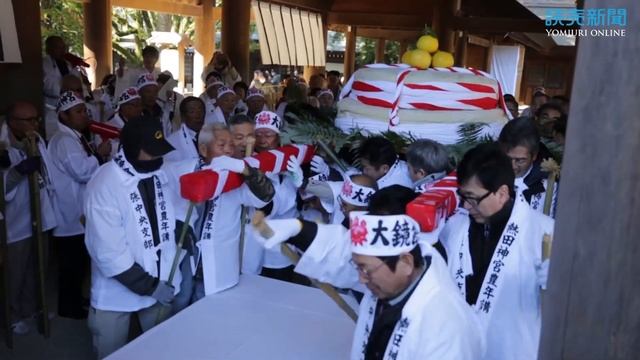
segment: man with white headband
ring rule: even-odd
[[[59,130],[52,138],[48,146],[48,150],[52,165],[48,169],[54,190],[54,208],[58,226],[53,230],[54,241],[58,242],[62,253],[65,257],[61,259],[60,278],[61,287],[60,294],[65,294],[65,305],[59,304],[61,315],[74,318],[83,318],[87,316],[82,304],[82,285],[84,276],[87,272],[88,257],[84,244],[84,236],[85,230],[82,220],[84,214],[82,205],[85,197],[85,191],[87,184],[99,167],[101,161],[111,153],[111,142],[103,142],[95,151],[81,133],[88,127],[89,122],[84,101],[73,92],[67,91],[60,96],[57,108],[60,123]]]
[[[205,91],[200,95],[200,99],[205,103],[207,115],[214,112],[216,105],[216,101],[219,88],[224,86],[224,84],[220,78],[220,76],[217,72],[213,71],[207,75],[205,82]]]
[[[263,91],[257,88],[250,88],[248,92],[246,97],[247,111],[247,116],[253,119],[258,113],[262,111],[267,110],[265,97]]]
[[[119,97],[117,101],[117,110],[106,123],[119,129],[122,129],[127,122],[142,115],[142,101],[136,88],[134,87],[130,87],[123,92]],[[112,146],[111,157],[112,158],[116,155],[119,145],[119,139],[111,139],[110,141]]]
[[[158,98],[159,90],[160,88],[155,76],[151,73],[147,73],[142,75],[137,79],[136,86],[143,105],[143,115],[148,118],[156,119],[161,125],[165,136],[169,136],[172,132],[172,125],[171,112],[163,108]]]
[[[298,216],[296,198],[298,189],[303,185],[303,172],[297,159],[293,155],[288,159],[282,159],[287,162],[287,174],[266,174],[275,187],[275,194],[273,201],[269,204],[268,219],[289,218]],[[284,124],[281,118],[275,113],[268,111],[262,111],[255,118],[256,151],[266,151],[273,150],[280,146],[280,132]],[[295,277],[291,260],[281,253],[279,249],[267,249],[262,258],[262,275],[285,281],[293,281]]]
[[[331,90],[327,89],[322,89],[317,93],[317,97],[319,101],[321,110],[322,109],[333,109],[334,107],[334,96]]]
[[[233,114],[237,101],[237,96],[233,90],[229,88],[223,86],[217,89],[216,107],[212,113],[207,113],[205,120],[205,124],[221,123],[222,124],[227,125],[230,118]]]
[[[298,238],[288,241],[294,244],[302,237],[314,237],[308,253],[317,241],[333,247],[323,261],[331,263],[337,271],[332,276],[337,277],[346,271],[356,277],[367,289],[361,302],[350,356],[350,360],[379,359],[432,359],[471,360],[483,356],[483,336],[472,312],[459,295],[442,258],[427,244],[419,240],[421,228],[415,220],[404,214],[404,207],[417,195],[407,188],[393,186],[381,190],[371,197],[370,212],[350,212],[350,231],[335,225],[301,225],[300,220],[267,220],[267,224],[276,232],[271,239],[262,239],[267,247],[277,245],[291,236]]]

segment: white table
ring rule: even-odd
[[[355,324],[333,301],[318,289],[301,286],[252,275],[243,275],[237,287],[204,298],[158,326],[150,330],[110,356],[109,360],[151,359],[156,360],[251,360],[255,359],[274,360],[312,360],[347,359],[349,355]]]

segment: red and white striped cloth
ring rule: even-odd
[[[244,159],[250,166],[259,168],[263,173],[279,173],[287,171],[287,161],[291,155],[295,156],[301,164],[309,163],[315,154],[315,148],[310,145],[288,145],[272,150],[260,152],[253,156]],[[242,175],[234,172],[207,170],[213,172],[215,176],[215,182],[211,185],[216,187],[213,197],[214,198],[222,194],[233,190],[243,185],[244,179]]]
[[[369,69],[381,69],[390,71],[396,75],[395,83],[389,80],[364,80],[355,74],[344,87],[340,98],[348,96],[366,105],[389,109],[389,123],[391,127],[399,125],[398,109],[435,111],[444,110],[487,110],[499,108],[505,109],[500,84],[487,73],[473,68],[433,68],[422,71],[454,73],[458,74],[478,76],[494,80],[495,82],[484,81],[476,83],[469,81],[439,81],[413,82],[407,78],[410,73],[418,70],[402,64],[398,65],[372,64],[365,67]]]

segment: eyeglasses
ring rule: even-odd
[[[353,261],[353,259],[350,259],[349,262],[358,272],[360,274],[367,278],[371,278],[371,275],[381,268],[382,268],[382,266],[388,264],[384,261],[382,261],[382,263],[376,266],[372,269],[367,270]]]
[[[529,159],[527,158],[510,158],[510,159],[514,165],[520,166],[527,165],[527,164],[529,161]]]
[[[38,123],[40,120],[40,118],[36,116],[36,117],[23,118],[14,116],[12,118],[16,120],[33,123]]]
[[[467,203],[472,207],[476,207],[493,192],[489,191],[484,195],[478,198],[463,195],[458,189],[457,193],[460,198],[461,202],[461,206],[462,205],[466,202]]]

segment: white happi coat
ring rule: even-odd
[[[205,294],[207,295],[219,292],[236,285],[239,280],[240,268],[239,257],[240,246],[241,206],[262,207],[267,204],[257,198],[251,191],[245,182],[239,188],[223,193],[211,200],[208,213],[203,215],[203,219],[193,218],[191,222],[192,226],[197,220],[201,224],[202,230],[200,234],[196,234],[199,253],[193,261],[192,270],[196,269],[199,261],[202,261],[202,265],[204,280]],[[198,161],[183,161],[169,164],[174,174],[185,174],[201,168]],[[224,187],[228,171],[216,171],[219,175],[218,188]],[[178,219],[185,219],[186,211],[184,207],[176,211]],[[207,169],[206,165],[201,169]],[[175,180],[178,176],[172,176]]]
[[[546,192],[548,184],[548,179],[543,179],[542,182],[545,192],[532,195],[530,201],[530,207],[540,213],[544,213],[544,206],[546,199]],[[524,178],[528,175],[531,169],[523,176],[515,179],[514,185],[516,192],[517,196],[521,196],[524,197],[523,192],[529,188],[524,182]],[[552,200],[549,217],[555,218],[555,212],[557,203],[558,189],[558,182],[556,182],[553,191],[552,196]]]
[[[552,219],[531,209],[524,199],[517,197],[511,215],[496,247],[476,303],[473,307],[479,319],[487,338],[486,360],[536,359],[541,326],[540,287],[546,284],[546,279],[541,279],[538,266],[541,262],[542,241],[544,234],[552,234],[554,223]],[[472,261],[469,251],[469,233],[470,219],[466,211],[459,211],[450,218],[440,236],[440,240],[446,248],[449,260],[449,270],[464,297],[466,288],[465,278],[473,272]]]
[[[281,182],[278,174],[270,174],[266,176],[272,181],[275,190],[275,194],[273,200],[273,208],[271,212],[266,218],[269,219],[288,219],[297,217],[298,213],[296,206],[296,201],[297,189],[288,176],[282,175],[283,178]],[[262,266],[269,268],[278,269],[287,267],[293,264],[291,260],[280,251],[280,247],[275,247],[277,248],[264,250],[263,261]]]
[[[61,74],[56,62],[48,55],[43,57],[42,65],[43,67],[43,87],[45,98],[45,103],[55,108],[57,104],[60,95],[63,76]],[[67,61],[66,62],[69,74],[74,75],[80,79],[81,77],[79,72]]]
[[[406,304],[402,312],[402,320],[397,324],[386,351],[384,359],[449,359],[453,360],[476,359],[481,356],[484,347],[482,333],[472,311],[458,295],[457,290],[450,277],[443,259],[430,245],[421,242],[421,250],[425,256],[431,256],[431,265]],[[328,283],[340,288],[351,288],[365,293],[360,306],[351,354],[351,360],[365,359],[363,353],[373,321],[377,298],[358,281],[358,272],[349,262],[352,255],[349,231],[340,225],[318,225],[318,232],[308,249],[303,253],[295,271],[311,278]],[[403,340],[398,346],[394,346],[394,337],[401,335]],[[397,352],[397,358],[390,357],[392,352]]]
[[[376,181],[379,189],[394,185],[401,185],[406,187],[413,188],[413,182],[410,177],[408,167],[405,161],[397,160],[391,167],[387,173]]]
[[[200,157],[194,142],[197,136],[196,132],[188,128],[186,124],[182,124],[179,130],[168,136],[167,140],[175,149],[164,156],[164,159],[168,161],[193,160],[197,161]]]
[[[141,296],[131,291],[114,278],[137,263],[150,275],[166,281],[169,275],[176,250],[174,206],[185,201],[178,196],[178,191],[170,185],[164,166],[155,172],[144,174],[138,173],[125,159],[121,150],[114,160],[104,164],[90,181],[87,188],[87,199],[85,203],[86,221],[85,243],[91,258],[92,277],[91,296],[91,304],[94,308],[107,311],[131,312],[152,306],[157,301],[150,296]],[[138,181],[153,176],[156,190],[155,202],[160,244],[155,246],[146,211],[138,190]],[[180,290],[181,272],[177,270],[172,283],[176,294]],[[161,250],[159,260],[157,254],[157,250]],[[158,262],[160,271],[158,275]]]
[[[217,106],[215,106],[211,111],[207,111],[206,113],[205,120],[204,124],[212,124],[216,123],[225,124],[227,123],[221,108]]]
[[[7,233],[7,243],[10,244],[31,237],[33,234],[29,176],[23,176],[20,182],[12,189],[8,192],[6,184],[8,169],[2,173],[5,179],[5,190],[6,212],[5,210]],[[53,197],[54,189],[50,181],[47,168],[51,165],[44,141],[41,137],[38,142],[38,147],[41,158],[42,168],[41,172],[38,176],[38,181],[40,196],[40,200],[42,219],[42,230],[45,231],[52,229],[56,226]],[[10,170],[28,157],[25,152],[14,147],[9,147],[8,152],[11,162]]]
[[[118,112],[115,112],[106,122],[107,125],[113,126],[119,129],[122,129],[126,123],[126,122]],[[115,138],[109,140],[111,144],[111,152],[109,158],[110,159],[115,157],[119,149],[119,139]],[[102,138],[98,135],[96,135],[96,143],[99,144],[102,142]]]
[[[52,166],[48,166],[49,176],[55,189],[54,196],[57,225],[53,232],[54,236],[66,237],[84,233],[84,227],[81,222],[83,211],[82,207],[86,185],[100,165],[95,156],[88,155],[81,141],[81,134],[61,123],[59,123],[60,131],[49,141],[48,151]]]

